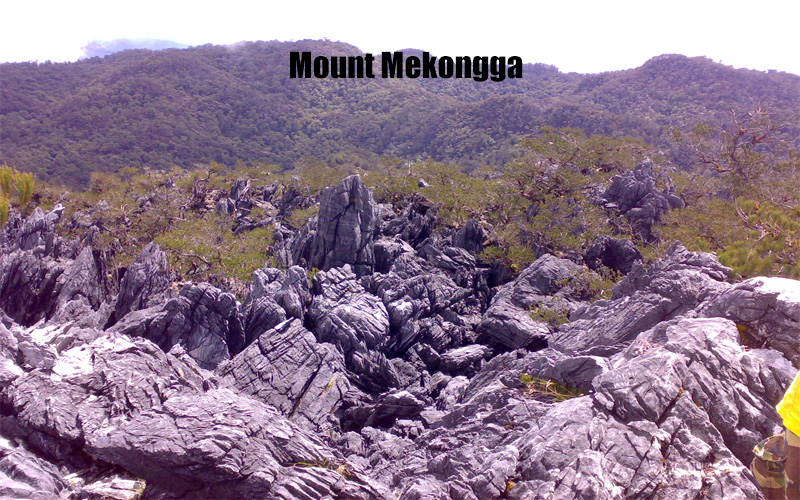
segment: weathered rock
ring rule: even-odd
[[[512,349],[527,347],[534,350],[546,347],[550,329],[546,322],[534,320],[530,314],[533,309],[548,309],[565,316],[583,304],[579,299],[579,295],[573,285],[581,279],[579,275],[589,273],[585,269],[572,262],[548,254],[541,257],[522,272],[514,282],[502,287],[492,301],[481,321],[479,331],[485,335],[490,342]]]
[[[478,254],[484,250],[484,241],[486,237],[485,233],[478,223],[475,219],[469,219],[465,225],[454,234],[453,239],[453,245],[464,249],[473,254]]]
[[[388,274],[375,274],[365,281],[367,289],[380,298],[385,306],[390,318],[390,331],[394,339],[391,348],[392,354],[401,355],[420,339],[421,331],[420,319],[438,316],[444,320],[460,326],[469,321],[471,316],[476,316],[480,308],[479,302],[474,297],[474,291],[457,285],[445,274],[419,258],[409,254],[403,254],[397,258]],[[451,347],[448,342],[443,347]]]
[[[31,251],[34,255],[41,256],[54,256],[56,248],[60,238],[56,233],[55,224],[59,221],[64,210],[64,208],[61,204],[57,204],[51,212],[45,213],[40,207],[36,207],[31,215],[26,219],[16,235],[16,248],[25,251]]]
[[[263,297],[272,295],[281,289],[282,284],[286,277],[286,272],[275,268],[263,268],[255,270],[252,277],[250,300],[256,300]]]
[[[324,272],[318,273],[314,278],[314,289],[315,293],[309,313],[316,334],[320,341],[331,343],[339,347],[345,355],[357,351],[381,350],[389,342],[389,316],[383,302],[377,297],[369,293],[364,289],[351,271],[349,266]]]
[[[713,254],[702,252],[691,252],[676,241],[666,251],[664,257],[654,262],[646,268],[640,263],[634,263],[631,272],[620,281],[614,288],[612,298],[616,299],[643,290],[650,290],[656,288],[665,289],[683,273],[692,274],[702,274],[711,279],[705,283],[711,288],[706,292],[701,286],[694,285],[682,295],[703,299],[726,288],[724,282],[732,277],[732,271],[720,263]],[[652,286],[654,281],[660,282],[657,287]]]
[[[730,270],[721,265],[709,254],[690,252],[680,245],[673,245],[667,251],[665,257],[654,263],[647,269],[636,263],[630,273],[615,286],[611,301],[598,301],[587,307],[577,311],[570,317],[571,321],[561,326],[549,339],[549,345],[563,352],[599,355],[609,355],[619,351],[625,343],[633,340],[637,335],[661,322],[689,313],[694,310],[702,303],[725,291],[729,286],[724,280],[729,276]]]
[[[374,268],[374,240],[380,226],[377,207],[368,188],[364,185],[358,175],[347,177],[340,185],[326,188],[321,195],[317,232],[314,238],[308,262],[309,266],[325,270],[350,264],[357,275],[361,276],[371,273]]]
[[[406,253],[415,254],[414,249],[406,241],[396,237],[392,239],[382,238],[376,241],[374,246],[375,258],[375,272],[382,273],[388,273],[397,257]]]
[[[428,243],[421,246],[419,254],[429,262],[438,268],[450,271],[455,271],[462,268],[469,269],[474,269],[476,264],[475,258],[467,250],[456,247],[444,247],[442,250],[435,245]]]
[[[175,345],[181,345],[203,368],[212,369],[220,362],[229,358],[231,352],[237,353],[244,345],[244,332],[238,316],[238,303],[232,294],[224,292],[206,283],[184,285],[178,296],[162,305],[129,313],[108,331],[146,338],[154,342],[167,352]]]
[[[55,308],[50,319],[56,322],[63,322],[89,316],[100,308],[101,304],[108,298],[105,288],[105,266],[94,254],[90,248],[86,247],[80,253],[75,260],[68,264],[57,280],[53,307]],[[101,319],[91,326],[102,326],[106,322]]]
[[[147,409],[174,395],[198,392],[206,380],[190,360],[181,360],[160,350],[152,343],[143,339],[129,340],[123,337],[102,337],[91,343],[71,348],[58,356],[53,366],[32,371],[18,377],[4,392],[4,397],[13,413],[15,425],[22,429],[29,443],[57,460],[64,460],[69,453],[81,446],[87,435],[108,424],[108,419],[123,418]]]
[[[667,323],[641,335],[630,347],[609,361],[591,357],[572,358],[551,350],[507,353],[489,362],[471,382],[456,377],[440,396],[447,411],[415,441],[425,443],[426,454],[391,434],[383,434],[380,443],[367,441],[365,453],[377,475],[392,486],[405,486],[400,498],[476,498],[492,500],[501,498],[618,499],[628,498],[685,499],[703,498],[728,499],[758,498],[758,493],[745,468],[753,444],[763,435],[776,431],[781,424],[772,407],[794,375],[785,360],[762,358],[762,352],[746,351],[738,342],[734,323],[718,319],[685,319]],[[592,387],[595,393],[554,404],[527,394],[519,379],[522,372],[545,378],[548,373],[575,376]],[[414,482],[407,483],[407,475],[414,475]]]
[[[172,281],[168,270],[166,255],[157,243],[151,242],[141,251],[135,260],[128,268],[120,282],[118,295],[113,315],[110,321],[111,325],[130,312],[151,307],[160,303],[165,297],[165,293]]]
[[[408,391],[392,391],[380,398],[379,402],[372,404],[346,409],[345,418],[351,423],[350,428],[359,429],[365,426],[370,427],[392,427],[398,419],[406,419],[419,416],[424,407],[424,402]]]
[[[353,178],[332,190],[325,210],[342,215],[323,225],[314,217],[300,230],[275,224],[275,249],[288,264],[309,264],[324,232],[333,235],[325,259],[369,235],[360,226],[371,211],[387,237],[370,243],[375,257],[368,265],[352,256],[359,272],[346,262],[311,274],[302,267],[257,270],[244,307],[233,296],[207,284],[187,284],[176,297],[165,299],[166,270],[154,244],[128,269],[116,298],[106,289],[104,263],[88,247],[91,236],[64,251],[42,212],[27,222],[15,215],[0,240],[0,352],[0,496],[30,498],[123,496],[138,493],[146,480],[145,498],[265,498],[285,500],[375,499],[492,500],[652,498],[657,500],[760,499],[746,467],[754,443],[780,429],[782,421],[773,408],[797,372],[786,357],[799,361],[800,285],[790,280],[763,278],[730,285],[730,271],[709,254],[693,253],[676,244],[648,268],[636,259],[610,299],[588,304],[595,276],[581,266],[546,255],[488,301],[491,275],[474,257],[484,239],[477,224],[435,233],[436,207],[417,196],[400,210],[376,206]],[[659,207],[644,166],[616,199],[635,222],[650,220]],[[599,240],[593,262],[624,269],[610,243]],[[253,199],[240,182],[225,200]],[[543,329],[540,343],[532,342],[529,322]],[[220,190],[205,195],[205,206],[224,195]],[[248,210],[233,203],[238,217]]]
[[[61,475],[58,468],[21,447],[17,447],[4,438],[0,436],[0,497],[10,499],[48,500],[54,498],[59,498],[62,492],[66,490],[60,480]]]
[[[333,415],[343,402],[344,394],[352,389],[347,377],[342,354],[329,344],[318,343],[311,332],[305,329],[297,319],[291,319],[260,335],[256,341],[218,370],[220,375],[231,379],[229,383],[243,393],[248,394],[278,409],[287,418],[301,427],[322,433],[338,426]]]
[[[309,289],[308,278],[304,269],[298,266],[293,266],[288,270],[280,288],[272,296],[276,303],[280,305],[286,313],[287,317],[291,317],[302,319],[311,301],[311,295]]]
[[[345,463],[314,436],[294,426],[269,406],[224,389],[217,389],[201,395],[172,397],[160,406],[141,413],[126,421],[89,436],[86,448],[93,454],[107,461],[119,464],[162,489],[193,498],[254,498],[258,497],[318,499],[337,496],[350,489],[350,498],[365,499],[391,498],[377,486],[348,480],[340,474],[326,469],[325,465]],[[296,467],[309,467],[299,474]]]
[[[781,352],[796,365],[800,364],[800,282],[778,277],[759,277],[744,281],[733,286],[703,306],[699,314],[710,317],[724,317],[732,320],[742,327],[743,335],[751,337],[750,342],[775,349]]]
[[[260,297],[250,304],[247,310],[247,315],[244,322],[244,326],[245,346],[249,345],[261,335],[286,320],[285,310],[274,300],[270,297]]]
[[[437,222],[436,208],[434,204],[429,201],[421,195],[415,194],[411,199],[403,210],[401,214],[385,222],[381,229],[383,234],[387,236],[398,236],[415,248],[432,234]]]
[[[38,257],[27,251],[18,250],[11,253],[0,256],[0,306],[13,320],[22,325],[29,326],[49,316],[54,304],[58,277],[64,272],[64,268],[51,259]]]
[[[491,349],[483,345],[473,344],[445,352],[440,359],[440,366],[443,371],[450,373],[454,373],[473,370],[480,367],[480,363],[492,353]]]
[[[589,250],[585,253],[583,257],[586,264],[590,269],[595,270],[599,269],[601,265],[613,270],[625,274],[629,273],[632,268],[634,262],[642,260],[642,256],[635,244],[629,239],[619,239],[601,235],[596,238]]]
[[[670,188],[660,190],[656,188],[656,177],[653,171],[653,163],[649,159],[640,163],[631,171],[613,178],[612,183],[602,196],[608,209],[616,209],[631,222],[636,232],[645,240],[653,240],[652,226],[660,220],[661,215],[672,208],[683,208],[684,202],[672,193]]]
[[[342,267],[319,273],[314,277],[314,298],[308,312],[308,318],[315,335],[319,341],[333,344],[343,353],[347,368],[356,375],[352,381],[361,388],[370,392],[382,392],[389,388],[398,386],[400,377],[395,368],[386,357],[384,353],[390,340],[389,333],[389,316],[381,300],[377,297],[367,292],[352,273],[349,264]]]

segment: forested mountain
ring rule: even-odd
[[[382,154],[412,160],[427,158],[470,166],[501,165],[520,154],[515,145],[518,138],[535,132],[543,125],[579,127],[590,133],[639,136],[668,152],[673,128],[687,129],[699,121],[716,121],[732,107],[765,106],[783,125],[782,133],[796,141],[800,134],[796,118],[800,103],[800,75],[735,69],[701,58],[667,55],[653,58],[640,68],[594,75],[566,74],[549,65],[525,64],[523,79],[477,82],[470,79],[290,79],[289,51],[311,51],[316,55],[361,55],[354,46],[326,41],[260,42],[155,51],[135,50],[63,64],[12,63],[0,65],[2,77],[0,160],[44,179],[85,186],[92,171],[116,171],[127,166],[164,168],[214,162],[227,165],[269,163],[290,167],[307,157],[333,164],[353,164],[366,167]],[[681,160],[680,152],[672,151],[673,159]]]

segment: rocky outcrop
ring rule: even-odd
[[[166,255],[158,244],[151,242],[142,250],[133,263],[129,266],[120,282],[114,313],[110,321],[111,325],[132,311],[149,308],[158,304],[163,301],[166,292],[172,282],[168,269]]]
[[[380,298],[367,292],[358,281],[348,265],[343,268],[318,273],[314,278],[314,297],[308,315],[318,340],[335,345],[345,357],[348,368],[360,376],[357,381],[361,387],[374,392],[380,392],[397,385],[399,378],[394,368],[385,358],[384,352],[390,340],[389,333],[390,320],[386,309]]]
[[[244,332],[238,314],[238,303],[232,294],[223,292],[207,283],[187,284],[181,289],[177,297],[168,300],[165,304],[129,313],[111,328],[109,332],[150,339],[166,351],[177,345],[182,346],[203,368],[212,369],[223,360],[230,358],[231,352],[238,352],[244,345]]]
[[[800,364],[800,336],[798,336],[798,324],[800,324],[800,282],[778,277],[760,277],[744,281],[733,286],[703,306],[700,314],[712,317],[723,317],[733,320],[739,327],[743,337],[749,344],[775,349],[781,352],[796,365]]]
[[[382,233],[387,236],[397,236],[415,248],[433,234],[437,219],[437,207],[421,195],[414,195],[403,209],[400,214],[391,214],[386,220],[381,229]]]
[[[593,270],[597,270],[602,266],[621,273],[626,274],[630,272],[633,266],[634,262],[642,261],[642,256],[640,252],[633,242],[629,239],[619,239],[601,235],[596,238],[590,248],[583,256],[584,261],[589,268]]]
[[[347,177],[340,185],[326,188],[320,198],[320,210],[317,225],[317,231],[311,244],[308,262],[309,267],[327,270],[347,264],[351,265],[354,272],[359,276],[371,273],[374,267],[374,240],[380,226],[377,206],[370,191],[363,183],[358,175]]]
[[[147,481],[148,488],[192,498],[251,498],[258,495],[284,499],[325,497],[363,499],[392,499],[386,489],[364,480],[364,472],[352,465],[310,433],[291,424],[275,408],[225,388],[215,388],[219,381],[197,366],[179,347],[167,354],[147,340],[112,334],[59,353],[53,365],[25,372],[17,367],[12,381],[3,385],[0,401],[7,417],[0,419],[4,447],[0,461],[0,473],[11,479],[3,483],[6,493],[21,498],[50,498],[55,494],[95,490],[103,485],[75,486],[83,483],[79,476],[97,459],[117,466]],[[24,440],[41,459],[19,447],[5,445],[7,439]],[[59,480],[64,469],[75,471],[76,479],[73,484]],[[15,360],[4,358],[6,364]]]
[[[334,414],[342,404],[346,393],[352,389],[346,371],[342,354],[330,344],[318,343],[311,332],[305,329],[297,319],[290,319],[279,324],[274,328],[260,335],[256,341],[217,371],[221,376],[230,378],[229,384],[243,393],[251,395],[277,409],[286,417],[303,428],[322,433],[338,426]]]
[[[31,215],[22,221],[16,231],[13,227],[7,229],[6,233],[10,235],[9,239],[12,244],[13,248],[25,251],[29,251],[38,256],[57,256],[62,240],[56,232],[56,224],[63,214],[64,208],[60,203],[51,212],[45,213],[41,208],[36,207]]]
[[[732,274],[710,254],[691,252],[676,244],[668,249],[664,258],[646,269],[639,263],[635,264],[631,272],[615,286],[611,301],[598,301],[577,311],[570,317],[571,321],[559,327],[549,340],[549,345],[565,353],[573,353],[607,355],[617,352],[627,343],[635,339],[639,334],[661,322],[691,313],[703,302],[717,296],[730,286],[724,280]]]
[[[585,269],[571,262],[548,254],[540,258],[523,271],[513,282],[502,287],[495,297],[482,319],[479,328],[489,341],[510,349],[526,347],[533,349],[546,347],[551,331],[547,321],[533,319],[531,312],[551,311],[554,315],[566,316],[583,303],[579,301],[579,292],[574,285],[581,279],[579,273],[586,273]],[[539,313],[540,318],[545,316]]]
[[[617,211],[630,222],[635,232],[643,239],[647,241],[653,240],[652,227],[666,211],[675,208],[683,208],[684,204],[682,200],[672,193],[671,189],[667,188],[660,190],[656,187],[657,178],[653,170],[653,164],[651,160],[646,160],[639,164],[631,171],[614,177],[611,184],[601,197],[607,210]]]
[[[17,322],[24,325],[31,325],[41,320],[46,319],[52,310],[57,289],[58,279],[64,271],[63,267],[50,258],[40,258],[29,251],[17,250],[0,257],[0,306],[7,315]]]
[[[295,427],[269,406],[224,389],[216,389],[200,395],[170,398],[162,406],[141,413],[133,418],[92,436],[87,448],[93,454],[107,461],[117,464],[172,493],[193,498],[251,498],[266,497],[280,499],[341,497],[346,491],[359,500],[388,498],[388,494],[358,480],[357,472],[353,470],[354,480],[349,480],[334,469],[340,465],[345,468],[345,462],[339,458],[316,437]]]
[[[15,250],[0,257],[0,307],[17,322],[29,326],[43,320],[63,322],[82,318],[87,325],[95,326],[105,324],[105,319],[101,317],[88,319],[108,300],[109,294],[106,288],[105,267],[89,247],[85,247],[74,260],[57,260],[47,256],[37,255],[34,250]]]
[[[489,288],[497,277],[478,256],[486,237],[476,220],[459,229],[436,229],[436,207],[418,196],[397,207],[377,206],[357,176],[324,193],[320,215],[298,229],[275,224],[275,246],[289,266],[256,270],[241,299],[208,283],[172,284],[163,251],[149,244],[124,274],[114,294],[100,255],[91,249],[90,240],[59,243],[44,212],[33,214],[29,223],[16,217],[0,244],[0,496],[12,498],[254,498],[319,500],[684,499],[761,499],[747,467],[755,442],[781,429],[774,407],[797,372],[791,363],[800,360],[800,284],[791,280],[763,277],[732,284],[730,271],[712,256],[672,245],[663,258],[646,266],[623,241],[599,239],[584,260],[627,273],[607,300],[596,300],[598,275],[576,262],[545,254],[506,285]],[[628,191],[618,189],[615,200],[631,212],[655,196],[642,166]],[[241,216],[254,198],[240,182],[227,198]]]

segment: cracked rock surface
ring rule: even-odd
[[[61,239],[54,230],[63,209],[12,218],[0,238],[0,498],[57,498],[355,500],[571,500],[676,499],[749,500],[762,498],[748,469],[754,443],[781,430],[781,421],[774,408],[796,373],[800,355],[800,282],[762,277],[736,283],[714,256],[672,245],[661,260],[645,265],[637,256],[599,244],[593,267],[608,257],[627,271],[609,299],[592,301],[586,291],[596,275],[580,263],[545,254],[516,276],[488,267],[478,255],[490,236],[475,220],[458,229],[438,227],[435,206],[418,195],[399,208],[377,205],[359,177],[352,176],[321,194],[320,215],[298,228],[276,225],[276,250],[287,266],[258,268],[240,297],[209,283],[173,283],[163,250],[150,243],[117,283],[109,283],[103,258],[91,248],[93,228],[80,240]],[[672,200],[669,193],[655,190],[646,164],[612,186],[605,195],[644,230]],[[246,214],[253,199],[244,179],[214,205],[222,212]],[[284,193],[274,212],[309,206],[314,200]]]

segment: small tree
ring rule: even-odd
[[[721,261],[745,277],[772,274],[796,278],[800,276],[800,192],[800,158],[781,136],[782,124],[774,121],[762,106],[749,111],[732,110],[728,121],[716,127],[705,123],[696,125],[689,136],[690,146],[696,156],[699,166],[712,167],[676,176],[676,184],[687,202],[687,208],[667,214],[661,233],[663,241],[680,240],[692,249],[718,252]]]

